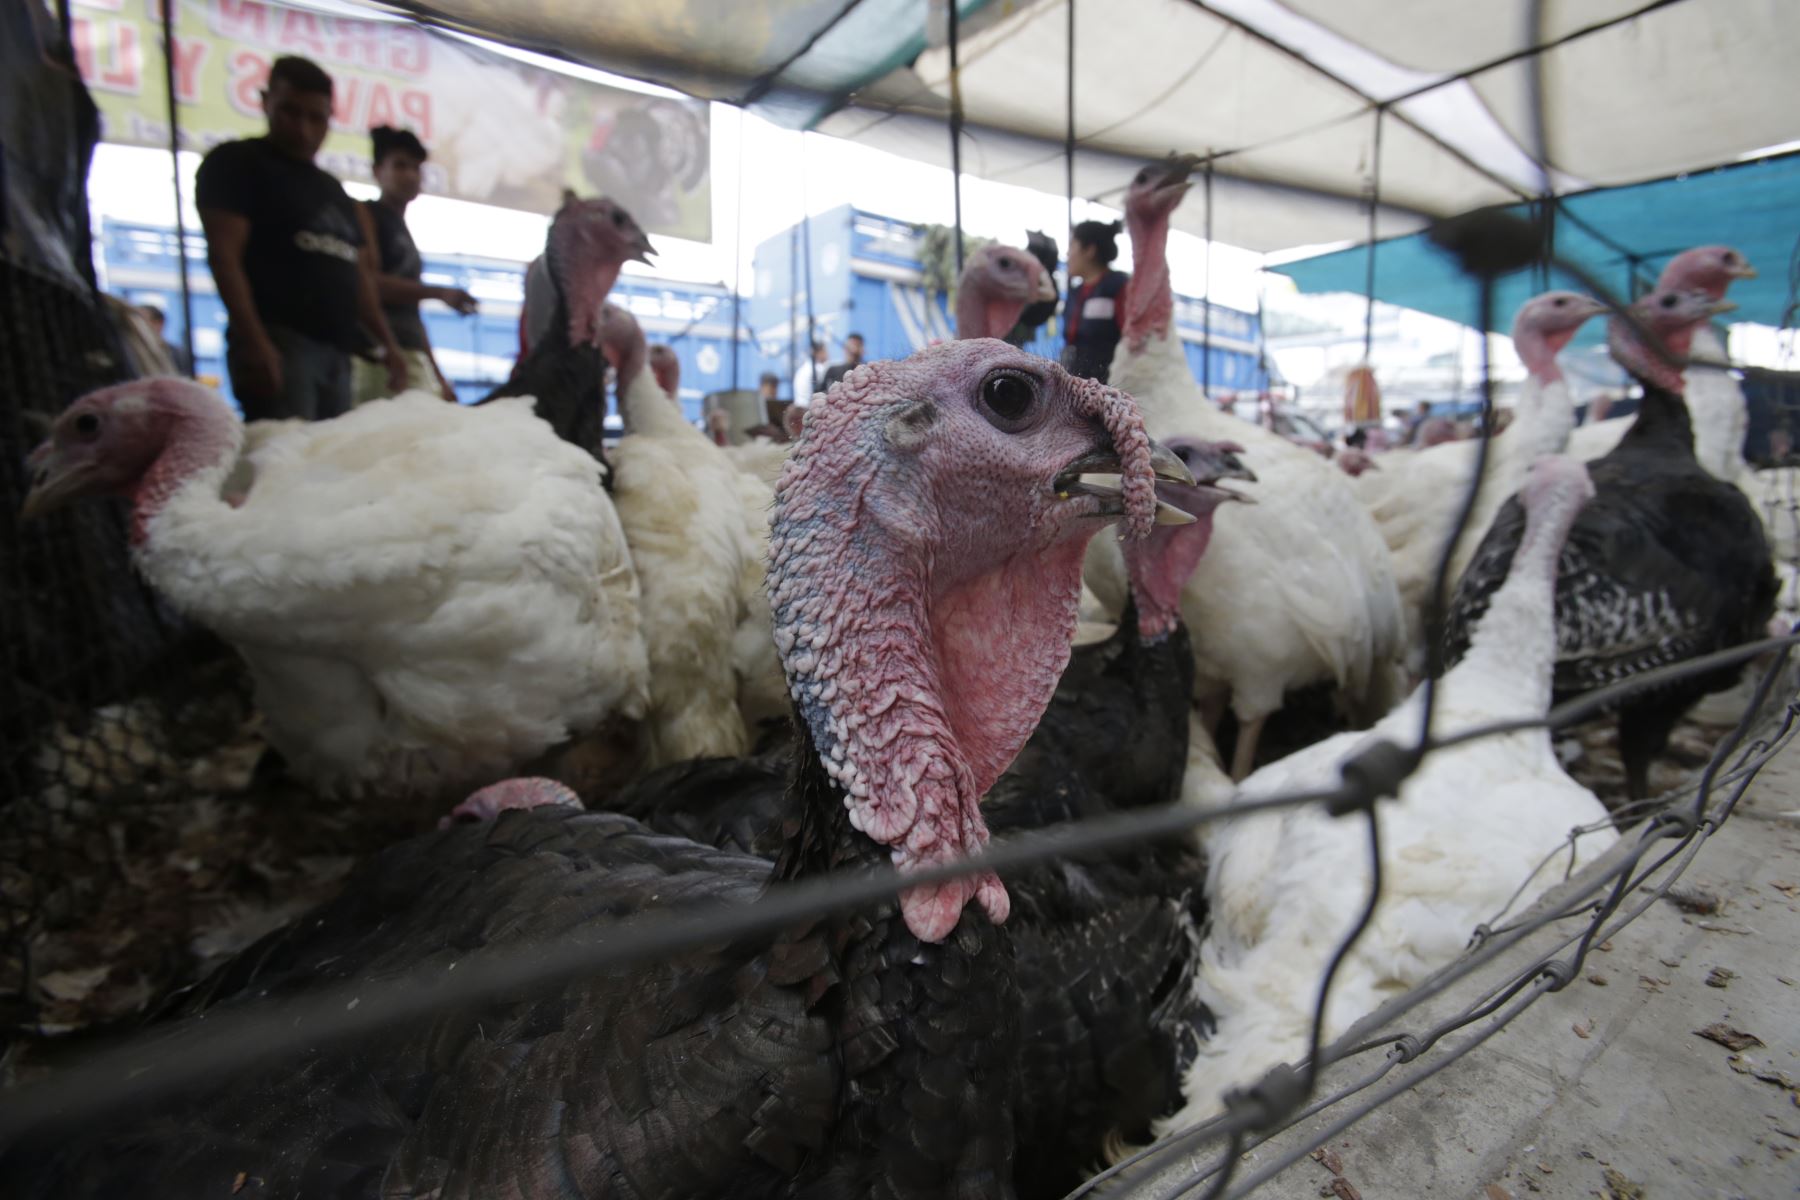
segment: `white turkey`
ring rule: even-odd
[[[647,670],[638,628],[638,590],[625,540],[591,456],[557,437],[524,397],[468,409],[419,391],[364,405],[327,422],[258,425],[249,491],[227,501],[221,487],[237,462],[245,430],[219,395],[193,382],[164,378],[119,385],[80,398],[57,420],[49,441],[31,455],[35,482],[24,509],[32,516],[84,495],[116,494],[132,500],[132,558],[147,579],[176,609],[234,644],[251,669],[270,740],[296,774],[322,789],[440,793],[491,781],[611,715],[642,715]]]
[[[1555,356],[1587,319],[1606,310],[1601,301],[1564,291],[1553,291],[1533,298],[1520,308],[1513,326],[1513,345],[1529,373],[1510,426],[1490,443],[1481,489],[1445,582],[1452,589],[1494,515],[1518,487],[1531,463],[1544,454],[1561,452],[1574,426],[1574,408]],[[1408,644],[1421,653],[1424,643],[1424,616],[1443,549],[1454,530],[1459,505],[1473,475],[1480,446],[1474,441],[1456,441],[1382,456],[1379,470],[1358,475],[1352,487],[1375,521],[1391,553],[1396,581],[1408,621]],[[1411,665],[1422,673],[1422,656]]]
[[[1344,474],[1319,455],[1220,410],[1199,388],[1173,323],[1173,296],[1165,253],[1170,216],[1186,193],[1194,158],[1176,156],[1141,170],[1131,183],[1124,206],[1135,260],[1121,321],[1123,337],[1112,363],[1110,381],[1135,398],[1153,435],[1162,441],[1178,435],[1241,443],[1263,486],[1257,503],[1217,529],[1204,563],[1184,589],[1181,612],[1194,638],[1197,698],[1213,717],[1229,702],[1241,725],[1231,768],[1238,778],[1250,771],[1262,727],[1290,690],[1324,682],[1335,686],[1355,722],[1378,718],[1399,695],[1406,630],[1387,548]],[[1125,597],[1124,572],[1114,539],[1100,537],[1089,549],[1088,581],[1097,595],[1117,612]]]
[[[649,663],[649,702],[645,725],[645,766],[652,768],[691,757],[743,755],[750,743],[738,703],[739,684],[734,668],[734,642],[762,570],[761,546],[754,537],[755,517],[743,477],[714,443],[684,417],[646,367],[646,341],[636,321],[623,309],[609,302],[598,315],[600,347],[616,373],[618,402],[626,433],[609,455],[613,470],[613,497],[640,583],[643,639]]]
[[[1325,1029],[1327,1039],[1462,952],[1475,928],[1512,906],[1525,906],[1575,862],[1588,861],[1615,840],[1600,801],[1562,772],[1546,730],[1535,729],[1476,739],[1427,756],[1396,799],[1379,804],[1383,851],[1383,897],[1370,925],[1343,963],[1333,987]],[[1184,1089],[1189,1105],[1167,1128],[1178,1128],[1214,1113],[1225,1088],[1253,1081],[1276,1062],[1298,1062],[1305,1055],[1322,970],[1363,906],[1368,886],[1368,833],[1363,818],[1334,818],[1318,805],[1230,820],[1206,835],[1211,930],[1203,949],[1198,995],[1219,1017],[1217,1032],[1201,1047]],[[1552,607],[1559,549],[1592,488],[1579,463],[1553,456],[1536,464],[1520,494],[1529,522],[1525,540],[1462,662],[1438,683],[1433,734],[1446,735],[1501,719],[1542,715],[1549,708],[1555,641]],[[1411,746],[1420,732],[1422,692],[1418,692],[1366,733],[1344,733],[1256,771],[1240,787],[1246,798],[1334,786],[1341,763],[1378,738]],[[1189,795],[1200,793],[1205,762],[1190,755]],[[1570,830],[1592,826],[1594,831],[1571,842]]]

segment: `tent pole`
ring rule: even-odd
[[[788,368],[790,378],[797,378],[799,365],[796,353],[796,340],[798,333],[799,317],[798,291],[800,279],[798,252],[800,227],[797,223],[790,231],[790,258],[789,341]],[[801,398],[794,396],[796,403]]]
[[[1074,225],[1074,201],[1075,197],[1074,166],[1076,104],[1076,86],[1075,75],[1076,57],[1075,0],[1066,0],[1067,13],[1066,46],[1066,114],[1064,148],[1065,170],[1065,185],[1068,229],[1072,232]],[[1072,242],[1065,240],[1065,246],[1072,246]]]
[[[958,0],[948,0],[947,9],[948,18],[947,41],[949,61],[951,100],[950,110],[951,168],[953,175],[953,194],[955,237],[955,259],[959,279],[964,265],[964,245],[962,221],[961,154],[960,147],[964,116],[958,61],[959,37]]]
[[[193,311],[182,201],[179,161],[180,127],[174,58],[176,51],[174,32],[175,14],[178,0],[163,0],[162,16],[171,174],[175,206],[175,229],[178,265],[180,276],[182,311],[182,343],[190,368],[194,365]]]
[[[1210,153],[1205,165],[1203,184],[1205,210],[1204,223],[1205,249],[1203,291],[1202,384],[1202,394],[1211,400],[1211,369],[1213,350],[1211,335],[1211,302],[1210,297],[1213,232],[1213,166]]]
[[[741,299],[743,166],[744,110],[739,108],[738,129],[737,168],[734,203],[735,211],[734,254],[732,300],[731,387],[734,392],[740,389],[740,345],[742,329],[741,316]]]
[[[817,394],[821,381],[819,367],[813,353],[813,348],[817,341],[812,291],[811,265],[810,216],[807,197],[807,177],[804,132],[801,132],[801,155],[800,186],[803,209],[801,228],[802,271],[805,286],[804,295],[806,318],[806,359],[810,374],[812,393]]]
[[[1378,105],[1375,109],[1368,231],[1368,250],[1365,279],[1366,308],[1363,363],[1371,368],[1378,228],[1377,219],[1380,202],[1380,176],[1384,107]]]
[[[1257,386],[1259,391],[1273,391],[1268,368],[1268,359],[1265,305],[1267,268],[1265,255],[1258,268],[1257,277],[1258,283],[1256,316],[1257,320],[1256,336],[1258,381]]]

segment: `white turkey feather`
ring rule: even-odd
[[[1329,1039],[1392,994],[1414,984],[1461,953],[1478,925],[1531,901],[1575,862],[1589,861],[1615,840],[1600,801],[1562,772],[1546,730],[1532,730],[1479,739],[1428,755],[1394,800],[1379,804],[1385,889],[1370,926],[1346,957],[1333,988],[1324,1035]],[[1183,1086],[1188,1105],[1161,1128],[1178,1128],[1216,1113],[1223,1090],[1254,1081],[1277,1062],[1297,1063],[1305,1054],[1322,970],[1363,907],[1369,880],[1368,830],[1363,818],[1334,818],[1316,806],[1233,819],[1202,831],[1210,862],[1207,885],[1212,925],[1203,950],[1197,994],[1218,1015],[1218,1029],[1201,1048]],[[1446,734],[1505,718],[1544,713],[1551,690],[1553,575],[1566,525],[1520,550],[1466,657],[1439,683],[1433,731]],[[1378,738],[1410,746],[1418,736],[1423,695],[1419,691],[1369,731],[1341,734],[1257,771],[1242,783],[1243,796],[1262,797],[1335,785],[1342,762]],[[1185,791],[1191,802],[1213,802],[1218,773],[1208,760],[1191,755]],[[1597,827],[1569,849],[1571,829]]]
[[[562,441],[532,413],[528,397],[467,409],[412,391],[324,422],[251,425],[248,435],[249,489],[235,507],[221,499],[221,483],[234,464],[227,462],[178,490],[149,522],[137,556],[146,575],[176,606],[236,644],[253,670],[271,738],[297,772],[324,787],[460,788],[504,773],[613,712],[640,715],[645,704],[645,660],[638,632],[637,587],[625,541],[592,457]]]

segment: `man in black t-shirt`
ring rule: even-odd
[[[228,314],[227,365],[235,395],[247,419],[281,418],[326,419],[347,412],[352,403],[350,354],[362,341],[358,320],[385,352],[388,376],[396,392],[405,386],[405,361],[384,318],[361,248],[365,240],[355,206],[335,179],[312,162],[329,129],[333,82],[315,62],[291,56],[275,60],[262,100],[270,131],[263,137],[223,143],[207,154],[196,177],[196,201],[208,240],[208,263]]]

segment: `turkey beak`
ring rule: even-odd
[[[1728,269],[1727,273],[1730,278],[1737,279],[1755,279],[1758,275],[1757,270],[1746,261],[1740,266]]]
[[[20,514],[21,523],[34,520],[65,506],[86,493],[91,468],[83,464],[62,462],[52,443],[46,442],[33,451],[26,461],[32,477],[32,485],[24,500]]]
[[[1039,273],[1034,299],[1040,302],[1057,300],[1057,293],[1052,279],[1048,271]]]
[[[1709,316],[1716,316],[1735,311],[1739,306],[1734,302],[1722,299],[1709,302],[1705,310]]]
[[[1053,484],[1058,500],[1081,495],[1099,497],[1101,504],[1094,515],[1106,517],[1123,515],[1122,492],[1106,483],[1091,483],[1081,478],[1086,475],[1120,476],[1124,470],[1116,451],[1109,445],[1090,452],[1067,465],[1057,475]],[[1193,486],[1194,478],[1179,456],[1153,439],[1150,444],[1152,473],[1156,480]],[[1192,515],[1159,499],[1156,516],[1157,524],[1187,524],[1196,520]]]
[[[1236,455],[1243,447],[1230,443],[1217,443],[1200,448],[1197,453],[1197,461],[1193,469],[1196,483],[1186,487],[1172,481],[1158,488],[1159,500],[1184,512],[1190,511],[1190,506],[1201,512],[1209,511],[1208,500],[1214,505],[1230,502],[1256,504],[1254,497],[1222,485],[1227,480],[1237,480],[1250,483],[1258,483],[1257,476]]]
[[[647,235],[640,232],[636,240],[631,247],[631,253],[628,260],[641,262],[646,265],[653,265],[652,258],[656,252]]]
[[[1172,191],[1176,198],[1184,196],[1190,186],[1189,178],[1193,172],[1200,167],[1203,161],[1200,156],[1188,153],[1170,155],[1162,165],[1165,175],[1157,190],[1158,194]]]

